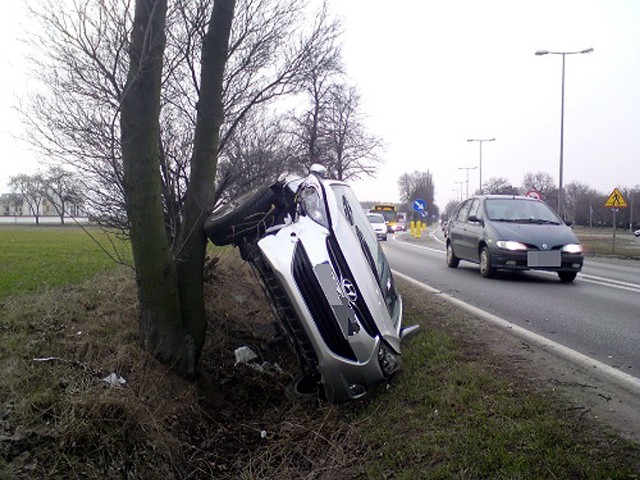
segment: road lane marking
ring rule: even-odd
[[[403,279],[417,287],[435,294],[456,306],[484,320],[489,323],[537,345],[547,351],[573,363],[583,367],[597,370],[619,385],[632,391],[637,395],[640,394],[640,379],[612,367],[547,338],[483,310],[415,279],[393,269],[393,275]]]

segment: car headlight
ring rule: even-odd
[[[496,245],[500,248],[512,251],[524,250],[528,250],[528,247],[524,244],[520,242],[514,241],[507,241],[501,240],[496,242]]]
[[[310,188],[304,188],[300,193],[299,201],[304,213],[317,223],[329,229],[329,223],[324,203],[317,190],[314,188],[308,187]]]
[[[568,244],[563,247],[562,247],[561,251],[565,253],[577,254],[582,253],[582,248],[581,244]]]

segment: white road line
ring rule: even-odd
[[[582,367],[596,369],[604,375],[621,386],[630,390],[636,394],[640,394],[640,379],[616,369],[538,334],[525,329],[513,323],[478,308],[419,281],[393,269],[393,275],[403,279],[416,286],[431,293],[436,293],[442,298],[491,324],[496,326],[530,342],[534,343],[545,350]]]

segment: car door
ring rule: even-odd
[[[466,221],[469,214],[469,210],[471,206],[471,200],[468,200],[462,203],[450,220],[449,231],[449,238],[455,255],[459,258],[468,259],[470,252],[468,245],[466,244],[467,240],[465,235],[466,231]]]
[[[479,240],[483,233],[483,224],[481,204],[480,199],[476,198],[471,200],[467,216],[464,223],[464,227],[462,233],[463,240],[461,242],[464,246],[464,250],[466,258],[478,261],[479,257],[478,246]]]

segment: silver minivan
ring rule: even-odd
[[[204,227],[208,237],[216,245],[234,244],[238,247],[243,258],[250,263],[262,282],[276,314],[281,321],[299,360],[302,372],[293,386],[294,392],[301,395],[318,395],[332,401],[355,399],[363,396],[375,385],[390,377],[398,367],[402,338],[418,327],[402,328],[402,300],[396,289],[393,276],[386,258],[366,214],[349,186],[343,182],[324,178],[324,168],[316,165],[307,177],[285,179],[255,191],[211,214]]]

